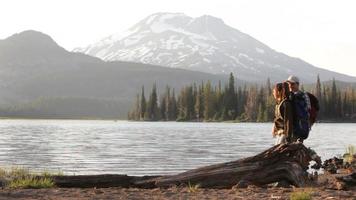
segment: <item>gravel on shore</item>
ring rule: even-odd
[[[84,189],[76,188],[29,189],[4,189],[0,190],[0,200],[25,199],[45,199],[68,200],[105,199],[133,199],[137,200],[148,199],[198,199],[221,199],[228,200],[233,199],[240,200],[272,199],[277,200],[290,199],[291,193],[299,191],[307,191],[311,196],[313,200],[326,200],[330,199],[351,200],[356,200],[356,188],[348,191],[342,191],[318,188],[262,188],[253,186],[243,189],[198,189],[195,191],[190,191],[189,188],[180,188],[176,187],[164,189],[159,188],[155,189],[120,188],[99,188],[101,189],[91,188]]]

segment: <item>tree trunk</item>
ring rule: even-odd
[[[173,185],[190,184],[194,185],[199,184],[200,187],[209,188],[230,188],[239,183],[258,185],[259,186],[284,180],[295,186],[300,187],[305,185],[308,176],[306,171],[311,160],[315,160],[320,167],[321,162],[320,157],[300,143],[292,143],[290,144],[277,145],[255,156],[250,157],[230,162],[208,166],[192,170],[171,176],[165,176],[140,182],[136,182],[137,185],[143,184],[152,183],[158,187],[168,187]]]
[[[194,185],[199,184],[200,187],[209,188],[230,188],[239,183],[258,185],[259,186],[284,180],[295,186],[300,187],[306,185],[307,175],[306,171],[311,160],[315,160],[319,165],[321,164],[320,157],[300,143],[292,143],[275,146],[255,156],[250,157],[230,162],[208,166],[184,172],[176,175],[168,176],[158,176],[154,177],[150,176],[139,177],[123,175],[94,175],[72,176],[57,176],[53,177],[54,183],[59,187],[137,187],[144,188],[167,187],[175,185]]]

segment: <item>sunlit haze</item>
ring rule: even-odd
[[[252,36],[276,50],[294,57],[298,57],[316,66],[351,75],[356,76],[356,25],[355,1],[349,0],[316,0],[312,1],[302,0],[297,1],[287,0],[272,0],[268,1],[258,0],[236,0],[232,1],[222,0],[217,1],[203,0],[189,0],[171,1],[159,0],[143,1],[133,0],[127,1],[105,0],[55,0],[51,1],[45,0],[5,0],[0,2],[0,38],[3,39],[15,33],[30,29],[41,31],[51,36],[60,45],[69,50],[78,47],[83,47],[106,36],[123,31],[149,15],[158,12],[181,12],[193,17],[197,17],[206,14],[223,19],[225,23]]]

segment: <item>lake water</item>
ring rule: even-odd
[[[88,174],[113,173],[137,175],[171,174],[210,164],[235,160],[258,153],[272,146],[274,140],[271,136],[272,123],[199,123],[165,122],[144,122],[73,120],[0,120],[0,166],[20,166],[38,170],[60,170],[66,174]],[[346,147],[350,144],[356,145],[356,124],[334,124],[316,124],[305,144],[318,152],[324,159],[344,153]]]

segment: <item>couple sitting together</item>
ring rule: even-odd
[[[299,88],[300,83],[298,77],[294,76],[290,76],[285,82],[279,83],[276,84],[273,89],[273,95],[276,100],[277,104],[275,108],[275,113],[274,124],[272,132],[273,137],[276,137],[275,145],[286,143],[295,142],[302,142],[308,137],[311,127],[316,120],[317,114],[319,110],[319,106],[317,98],[313,95],[307,92],[302,92]]]

